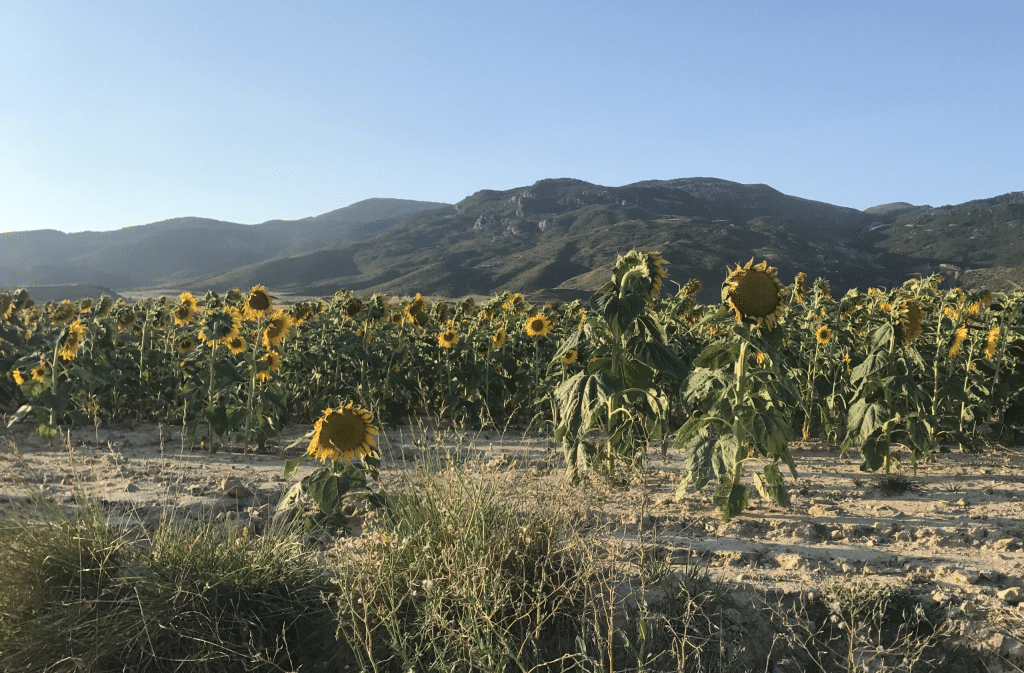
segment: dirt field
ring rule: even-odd
[[[731,588],[725,626],[736,640],[751,650],[771,649],[771,634],[757,623],[752,605],[785,595],[793,598],[812,594],[827,582],[910,585],[922,606],[951,616],[958,624],[955,639],[989,653],[988,671],[1020,671],[1024,663],[1024,451],[996,447],[978,454],[944,453],[917,467],[915,490],[890,496],[873,484],[878,475],[860,473],[857,453],[842,456],[822,444],[798,443],[791,446],[801,477],[795,482],[787,475],[793,502],[788,510],[756,498],[745,514],[724,525],[711,503],[711,488],[674,498],[684,466],[681,455],[651,453],[645,477],[625,486],[588,494],[602,529],[630,544],[640,543],[672,567],[702,561]],[[141,425],[77,429],[66,439],[47,445],[26,424],[0,432],[0,507],[10,507],[36,494],[61,505],[74,505],[81,491],[99,500],[111,516],[152,526],[165,517],[230,519],[259,531],[268,521],[290,481],[281,476],[285,458],[300,455],[304,444],[285,455],[282,449],[309,429],[293,427],[263,455],[228,449],[212,454],[193,450],[182,441],[179,427]],[[547,449],[547,440],[482,433],[467,437],[432,435],[422,430],[403,429],[382,434],[383,482],[438,454],[487,469],[520,470],[542,488],[561,477],[561,455]],[[351,533],[360,534],[362,510],[354,508]],[[309,474],[315,464],[307,461],[292,479]]]

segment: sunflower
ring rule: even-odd
[[[207,311],[199,324],[203,327],[198,336],[208,344],[216,342],[229,340],[238,334],[241,324],[241,315],[234,309],[217,309]]]
[[[407,321],[422,327],[427,324],[429,317],[426,312],[426,302],[420,293],[417,293],[412,301],[406,306],[404,311]]]
[[[317,420],[307,453],[324,462],[341,460],[349,461],[369,455],[376,442],[377,428],[372,425],[373,417],[369,411],[350,402],[338,409],[326,409],[321,418]]]
[[[958,319],[959,315],[958,311],[954,307],[950,306],[945,306],[942,310],[942,315],[954,322]]]
[[[300,302],[291,306],[290,315],[293,321],[293,324],[297,326],[303,324],[308,319],[314,315],[314,308],[307,302]]]
[[[346,304],[344,308],[345,314],[350,318],[354,317],[363,310],[365,306],[363,302],[356,298],[351,298]]]
[[[178,342],[177,349],[179,355],[185,355],[194,349],[196,344],[190,337],[185,337]]]
[[[0,292],[0,319],[7,319],[12,315],[15,305],[14,297],[10,293],[4,292]]]
[[[786,290],[776,276],[774,267],[768,267],[766,261],[754,266],[752,257],[747,265],[731,270],[723,285],[722,296],[736,317],[737,324],[747,323],[758,329],[765,327],[771,331],[787,304]]]
[[[247,349],[248,345],[245,339],[239,334],[234,334],[225,339],[224,342],[229,352],[236,355],[242,353]]]
[[[179,297],[179,303],[172,312],[174,319],[175,325],[180,326],[186,325],[192,320],[195,315],[198,303],[194,295],[189,292],[183,292]]]
[[[501,348],[505,342],[506,332],[504,325],[496,331],[492,338],[490,349],[491,351],[495,351]]]
[[[554,326],[554,321],[541,314],[538,314],[527,319],[525,325],[525,329],[528,336],[535,338],[543,337],[550,333]]]
[[[13,379],[18,386],[22,385],[24,383],[24,379],[21,373],[18,369],[11,370],[11,375]]]
[[[135,326],[136,316],[134,309],[129,306],[123,306],[118,309],[115,315],[115,320],[119,329],[124,330],[130,329]]]
[[[41,360],[39,364],[30,371],[32,380],[40,381],[44,379],[48,372],[47,364]]]
[[[458,335],[455,329],[450,329],[444,332],[443,332],[438,335],[438,342],[441,347],[448,349],[452,348],[458,342]]]
[[[819,344],[823,345],[828,344],[831,339],[832,334],[830,328],[827,326],[823,325],[818,328],[815,334],[817,340]]]
[[[822,300],[831,300],[831,290],[829,282],[822,278],[817,278],[813,286],[815,294]]]
[[[807,275],[803,272],[799,272],[795,279],[795,299],[801,304],[806,303],[807,297]]]
[[[272,378],[271,372],[275,372],[279,371],[282,359],[280,353],[275,350],[269,350],[266,355],[261,358],[260,361],[266,363],[266,369],[261,369],[256,375],[256,379],[260,381],[266,381]]]
[[[649,252],[647,256],[647,264],[652,284],[652,288],[651,295],[653,299],[657,299],[660,293],[660,290],[663,284],[663,279],[668,275],[665,269],[668,263],[664,258],[662,258],[660,252]]]
[[[903,333],[903,337],[905,345],[911,345],[920,335],[922,331],[922,321],[924,317],[923,311],[919,305],[915,300],[909,300],[904,302],[900,309],[899,316],[900,323]]]
[[[962,345],[968,334],[968,330],[966,326],[961,326],[956,330],[954,339],[948,351],[948,356],[951,358],[956,357],[960,352]]]
[[[55,325],[67,324],[74,320],[77,314],[76,307],[70,301],[65,299],[60,304],[53,308],[51,315],[51,322]]]
[[[281,344],[292,328],[293,322],[292,318],[285,310],[278,310],[273,317],[263,332],[263,343],[266,348],[270,348]]]
[[[525,299],[523,295],[517,292],[509,295],[501,306],[505,309],[512,310],[516,310],[517,312],[525,306]]]
[[[95,312],[96,317],[98,318],[107,316],[111,311],[114,305],[112,298],[108,295],[102,295]]]
[[[700,281],[696,279],[692,279],[683,286],[682,291],[683,295],[688,297],[695,296],[700,293],[702,289],[702,285]]]
[[[996,353],[996,349],[1001,330],[1000,326],[996,326],[988,333],[985,353],[985,357],[990,359],[994,357]]]
[[[575,349],[571,349],[566,351],[563,355],[562,360],[563,364],[570,365],[576,362],[578,358],[578,353]]]
[[[247,320],[255,320],[264,317],[269,314],[272,309],[272,299],[265,287],[261,285],[255,285],[251,289],[243,305],[243,317]]]
[[[65,360],[72,360],[76,358],[86,332],[86,327],[81,324],[79,320],[76,320],[69,325],[59,352],[60,357]]]

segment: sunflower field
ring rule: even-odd
[[[313,424],[329,409],[355,403],[387,427],[421,416],[483,428],[526,427],[548,435],[564,449],[570,471],[639,463],[651,443],[686,453],[690,488],[716,483],[716,501],[727,518],[743,510],[750,495],[742,480],[745,467],[761,496],[787,503],[783,471],[798,474],[788,443],[798,438],[819,438],[860,454],[864,471],[887,470],[905,460],[914,463],[936,450],[972,450],[982,442],[1016,442],[1024,425],[1024,293],[998,294],[941,288],[941,276],[914,279],[897,288],[854,290],[835,298],[824,279],[810,283],[803,273],[786,286],[767,263],[739,265],[725,275],[720,304],[698,305],[699,282],[691,281],[667,293],[665,263],[657,253],[632,252],[619,259],[608,283],[586,303],[533,305],[519,293],[506,293],[483,302],[357,296],[345,291],[317,301],[280,306],[265,287],[127,302],[103,298],[35,305],[26,291],[0,292],[0,407],[10,424],[33,422],[43,437],[53,437],[61,426],[148,419],[184,426],[195,445],[214,451],[228,441],[261,447],[287,424]]]

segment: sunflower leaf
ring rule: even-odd
[[[713,499],[715,505],[722,513],[722,521],[727,522],[744,511],[749,503],[749,493],[747,488],[741,484],[734,483],[729,479],[724,479],[719,487],[715,492]]]

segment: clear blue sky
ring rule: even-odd
[[[247,224],[319,214],[374,196],[454,202],[480,189],[509,189],[553,177],[573,177],[612,187],[649,179],[709,176],[747,183],[765,183],[791,195],[859,208],[895,201],[939,206],[1024,189],[1024,2],[861,1],[855,2],[490,2],[381,1],[289,2],[5,1],[0,12],[0,231],[52,228],[64,231],[107,230],[191,214]]]

